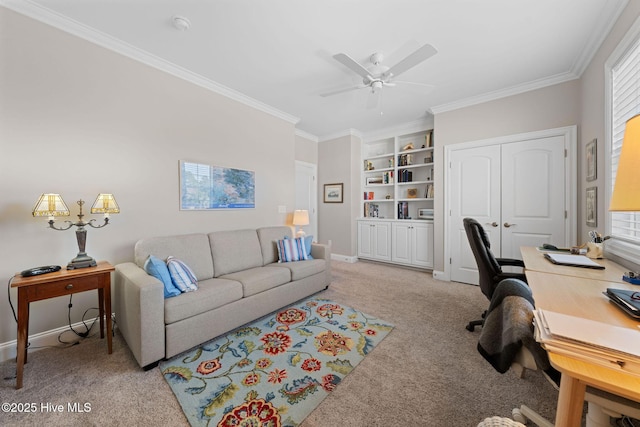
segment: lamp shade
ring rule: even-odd
[[[45,217],[70,216],[70,211],[60,195],[52,193],[45,193],[40,196],[32,211],[32,215],[35,217],[47,216]]]
[[[295,210],[294,213],[293,220],[293,224],[296,225],[308,225],[309,223],[309,218],[308,211],[306,210]]]
[[[100,193],[97,197],[91,208],[91,214],[97,214],[101,213],[106,214],[118,214],[120,211],[119,207],[113,195],[106,193]]]
[[[609,211],[640,211],[640,115],[637,115],[627,121],[617,171]]]

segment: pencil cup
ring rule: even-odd
[[[594,259],[602,259],[603,257],[603,243],[598,243],[588,242],[587,245],[587,257]]]

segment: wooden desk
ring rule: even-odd
[[[605,259],[594,259],[593,261],[605,267],[603,270],[559,265],[554,264],[544,257],[545,252],[541,251],[534,247],[521,247],[521,253],[527,270],[531,270],[561,275],[580,277],[590,279],[602,280],[614,282],[625,283],[622,279],[623,274],[629,271],[613,261]]]
[[[27,361],[27,349],[30,302],[92,290],[98,289],[100,330],[101,338],[104,338],[104,326],[106,314],[106,321],[108,353],[112,354],[111,297],[110,285],[111,273],[115,269],[110,263],[103,261],[96,266],[82,269],[70,270],[61,270],[57,272],[28,277],[15,276],[10,287],[16,287],[18,292],[17,339],[17,362],[16,389],[22,388],[24,365]]]
[[[632,319],[611,303],[602,293],[608,287],[639,289],[628,283],[597,280],[575,276],[535,271],[526,269],[527,279],[533,294],[537,308],[553,311],[633,329],[637,331],[640,339],[639,322]],[[580,426],[586,386],[591,386],[636,401],[640,401],[640,377],[617,369],[611,369],[555,353],[549,352],[550,363],[563,374],[560,387],[555,424],[556,427],[571,427]],[[577,267],[566,267],[578,270],[589,270]],[[550,263],[554,267],[559,267]]]

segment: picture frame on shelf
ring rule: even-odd
[[[407,191],[407,198],[417,198],[418,191],[417,188],[408,188]]]
[[[324,184],[324,188],[323,199],[324,203],[343,203],[343,183],[333,183],[331,184]]]
[[[597,139],[593,139],[593,140],[586,144],[586,167],[587,175],[586,177],[587,181],[593,181],[597,179]]]
[[[597,187],[590,187],[586,189],[586,225],[590,227],[597,227]]]

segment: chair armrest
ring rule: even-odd
[[[496,258],[496,260],[500,266],[508,266],[525,267],[525,266],[523,261],[518,259],[504,258]]]
[[[311,256],[315,259],[325,259],[325,283],[328,288],[329,283],[330,284],[332,276],[331,273],[331,246],[323,244],[317,243],[311,243]]]
[[[114,307],[117,326],[140,366],[145,367],[165,357],[164,304],[164,286],[159,280],[148,274],[134,263],[129,262],[116,265],[114,277]]]

